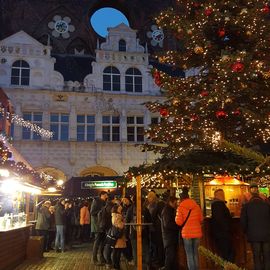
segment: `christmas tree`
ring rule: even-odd
[[[145,146],[147,150],[153,150],[161,154],[163,158],[174,160],[193,151],[212,151],[217,152],[232,149],[241,151],[269,142],[270,138],[270,104],[269,100],[270,80],[270,6],[268,2],[256,0],[218,1],[182,1],[178,0],[174,7],[162,12],[156,19],[156,24],[166,32],[174,36],[182,46],[183,50],[170,50],[158,55],[159,61],[175,68],[181,68],[187,71],[187,76],[183,78],[172,77],[158,70],[153,70],[154,81],[163,89],[166,101],[147,103],[146,105],[151,112],[159,112],[161,119],[160,123],[151,125],[147,133],[152,142]],[[258,161],[263,161],[262,156],[258,154]],[[249,149],[245,154],[250,155]]]

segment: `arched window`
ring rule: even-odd
[[[120,40],[119,41],[119,51],[124,51],[125,53],[126,49],[126,41],[122,39]]]
[[[29,85],[30,81],[30,67],[28,63],[26,61],[22,60],[18,60],[13,63],[11,73],[11,84],[14,85]]]
[[[107,67],[106,67],[103,72],[103,90],[108,91],[120,91],[120,74],[119,70],[115,67],[111,66]]]
[[[134,68],[129,68],[126,72],[125,77],[125,81],[126,91],[129,92],[142,92],[142,75],[140,71],[138,69]]]

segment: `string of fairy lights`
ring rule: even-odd
[[[37,177],[41,184],[44,183],[49,183],[55,181],[55,180],[52,176],[47,174],[43,172],[38,172],[34,170],[29,168],[22,162],[18,162],[12,161],[14,162],[8,162],[11,157],[10,153],[12,153],[7,143],[8,143],[8,138],[2,134],[0,134],[0,158],[1,160],[0,165],[4,166],[5,167],[10,167],[10,169],[14,170],[19,173],[33,175],[33,177]]]
[[[50,131],[43,128],[42,128],[36,124],[32,123],[29,121],[27,121],[15,114],[8,112],[7,112],[5,108],[0,106],[0,114],[8,119],[10,119],[12,123],[14,123],[21,126],[29,129],[34,132],[38,134],[42,137],[44,138],[51,139],[53,136],[53,132]]]

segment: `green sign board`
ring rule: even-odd
[[[113,188],[117,188],[117,182],[115,181],[85,181],[81,182],[81,189],[104,189]]]

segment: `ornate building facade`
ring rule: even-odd
[[[14,145],[35,168],[46,172],[56,178],[66,180],[73,176],[84,176],[89,175],[112,176],[121,175],[131,166],[136,166],[143,163],[153,162],[155,157],[152,153],[143,152],[136,146],[144,143],[147,139],[144,134],[144,130],[152,121],[159,121],[159,115],[151,115],[142,103],[162,98],[160,90],[154,83],[150,73],[149,56],[146,46],[141,46],[135,30],[122,23],[116,27],[109,29],[109,33],[104,42],[97,42],[94,57],[82,52],[83,48],[75,47],[72,55],[59,51],[57,55],[53,55],[54,45],[49,38],[46,45],[22,30],[15,33],[5,38],[0,41],[0,85],[4,90],[13,104],[16,115],[53,132],[53,138],[47,139],[25,127],[14,125]],[[56,15],[47,23],[56,39],[64,40],[74,32],[76,27],[66,15]]]

